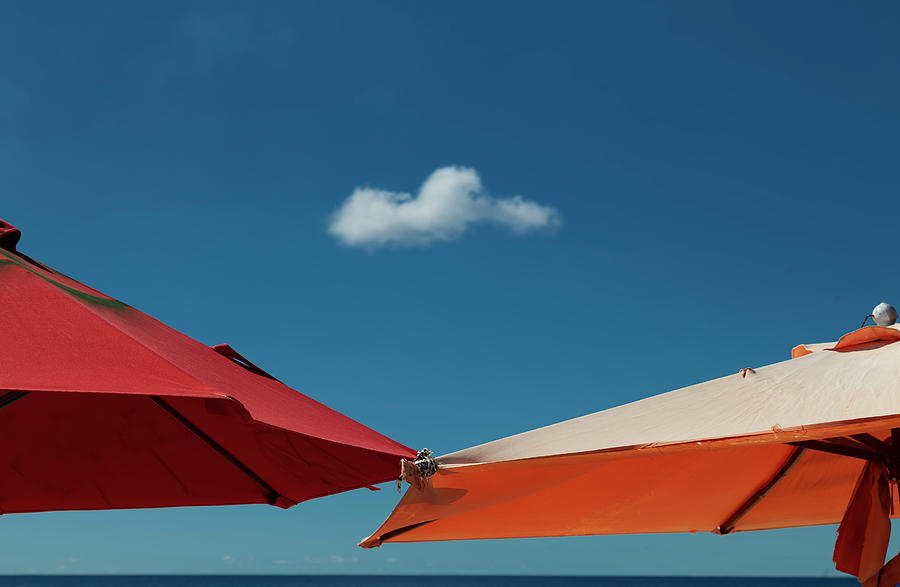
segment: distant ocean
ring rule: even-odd
[[[578,587],[587,586],[610,587],[662,587],[666,586],[685,587],[778,587],[782,586],[801,587],[848,587],[859,584],[852,578],[822,578],[672,577],[564,577],[542,576],[533,577],[515,576],[377,576],[355,575],[254,576],[250,575],[228,576],[71,576],[0,576],[0,587],[239,587],[428,587],[469,587],[476,586],[519,587]]]

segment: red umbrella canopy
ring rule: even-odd
[[[401,458],[415,457],[415,452],[282,384],[225,345],[210,348],[119,301],[80,283],[15,250],[21,232],[0,220],[0,380],[0,513],[69,510],[266,503],[287,507],[305,500],[395,479]]]

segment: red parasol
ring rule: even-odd
[[[226,345],[210,348],[170,328],[151,317],[43,265],[15,249],[21,232],[0,220],[0,409],[0,513],[69,510],[266,503],[288,507],[305,500],[395,479],[400,458],[415,456],[415,452],[280,383]]]

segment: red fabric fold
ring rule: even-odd
[[[874,585],[878,585],[878,576],[884,565],[891,531],[890,518],[891,497],[890,484],[886,468],[880,464],[869,462],[862,473],[840,524],[833,557],[837,570],[856,576],[861,583]]]
[[[16,246],[22,233],[14,226],[0,219],[0,247],[12,251],[16,251]]]

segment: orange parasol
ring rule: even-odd
[[[405,462],[404,472],[412,486],[385,523],[359,546],[374,547],[380,543],[575,535],[706,531],[719,533],[841,523],[835,554],[837,569],[857,576],[866,586],[894,585],[900,576],[900,557],[883,567],[896,499],[892,490],[900,471],[900,328],[879,309],[879,326],[863,327],[832,343],[797,346],[790,360],[720,378],[432,459],[424,452],[414,465]]]

